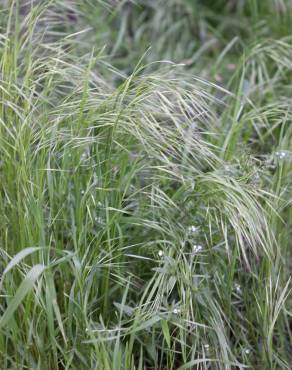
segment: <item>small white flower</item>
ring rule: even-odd
[[[99,217],[95,216],[94,220],[98,223],[102,223],[102,221],[101,217]]]
[[[161,249],[158,253],[159,257],[161,257],[165,254],[164,253]]]
[[[242,293],[241,286],[239,284],[235,284],[235,289],[238,294],[241,294]]]
[[[277,152],[279,151],[275,152],[276,158],[277,156],[280,160],[286,157],[287,153],[283,151]]]
[[[85,193],[85,191],[83,190],[81,190],[81,195],[84,195]]]
[[[250,348],[249,350],[248,348],[244,350],[245,354],[248,354],[246,355],[250,354]]]
[[[180,313],[180,310],[176,308],[173,309],[173,314],[177,314],[176,315]]]
[[[196,233],[198,229],[197,228],[197,227],[193,225],[188,227],[188,232],[191,233]]]
[[[204,248],[200,245],[194,245],[193,247],[193,251],[194,253],[198,253]]]
[[[208,351],[210,347],[210,345],[208,344],[204,344],[204,347],[206,351]]]

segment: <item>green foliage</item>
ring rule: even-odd
[[[291,357],[291,227],[292,132],[291,127],[291,1],[218,1],[159,0],[119,1],[52,1],[2,2],[0,16],[0,291],[0,369],[103,369],[107,370],[184,369],[290,369]]]

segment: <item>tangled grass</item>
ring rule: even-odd
[[[1,2],[0,23],[0,222],[1,273],[0,286],[0,361],[2,369],[103,369],[108,370],[181,369],[289,369],[292,361],[291,344],[291,180],[292,176],[291,83],[291,2],[282,0],[209,2],[180,0],[158,1],[66,1]]]

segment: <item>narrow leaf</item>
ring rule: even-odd
[[[14,313],[17,309],[27,294],[33,287],[35,283],[45,269],[45,266],[43,265],[38,264],[38,265],[33,266],[29,272],[27,274],[25,278],[20,285],[17,290],[16,293],[10,302],[6,310],[0,320],[0,329],[8,323],[11,318],[12,318]]]

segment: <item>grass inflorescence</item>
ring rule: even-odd
[[[187,369],[289,369],[292,361],[291,301],[291,184],[292,174],[291,85],[292,49],[291,28],[292,6],[290,0],[194,1],[187,0],[87,1],[25,1],[0,1],[0,369],[182,370]]]

